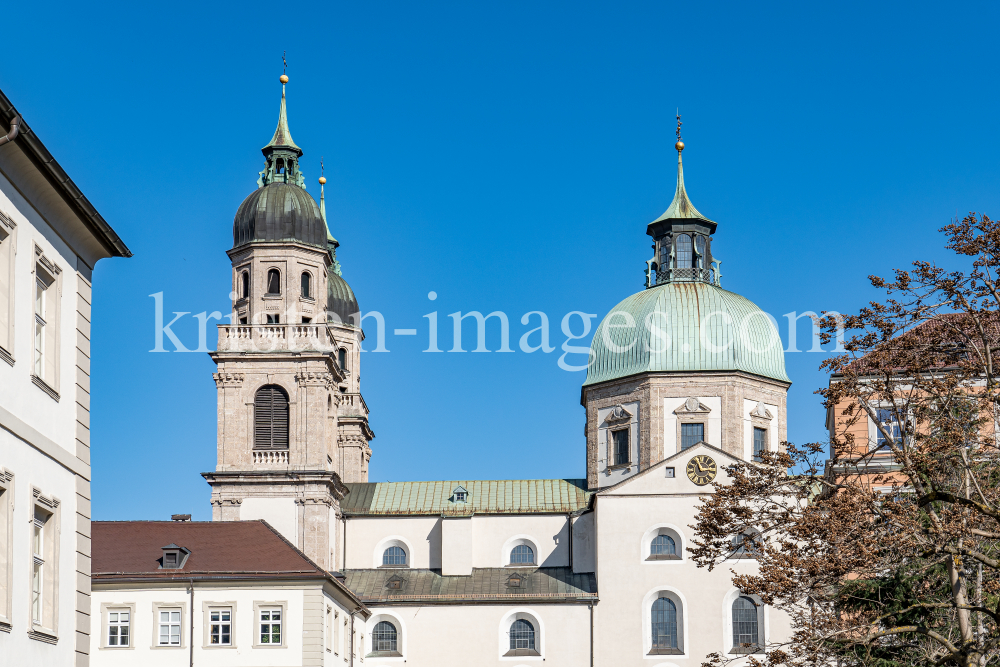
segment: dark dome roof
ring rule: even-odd
[[[274,182],[256,190],[243,201],[236,214],[233,227],[234,247],[255,241],[297,241],[326,249],[327,239],[327,228],[321,217],[319,207],[310,194],[298,186],[281,182]]]
[[[349,324],[360,327],[360,308],[351,288],[341,276],[331,272],[328,277],[328,289],[327,312],[336,314],[342,323]]]

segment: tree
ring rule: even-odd
[[[1000,455],[997,424],[1000,413],[1000,223],[974,213],[941,229],[963,270],[947,270],[930,262],[916,261],[910,270],[896,270],[891,280],[870,276],[871,284],[885,294],[852,316],[820,318],[825,343],[844,327],[844,353],[827,359],[821,367],[831,373],[829,386],[821,390],[830,425],[829,461],[824,446],[816,443],[799,447],[784,442],[781,451],[765,452],[760,463],[741,462],[731,466],[699,509],[692,555],[700,567],[722,566],[733,551],[733,535],[750,530],[759,566],[757,573],[734,576],[734,586],[789,614],[793,634],[788,642],[768,644],[751,662],[775,665],[983,665],[1000,663]],[[719,665],[731,658],[715,654],[705,663]]]

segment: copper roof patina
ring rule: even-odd
[[[439,570],[382,568],[376,569],[345,570],[346,584],[364,603],[407,603],[489,601],[499,601],[505,603],[539,601],[595,601],[597,597],[596,579],[594,573],[573,573],[570,567],[541,567],[537,568],[474,568],[470,576],[443,576]],[[397,587],[390,587],[390,580],[394,580]],[[512,577],[517,579],[515,587]]]
[[[342,511],[348,515],[444,515],[562,513],[578,511],[586,508],[592,494],[586,490],[586,479],[547,479],[543,480],[500,480],[478,481],[463,480],[411,482],[357,483],[348,484],[350,491],[341,503]],[[454,499],[453,491],[460,486],[469,491],[465,501]]]

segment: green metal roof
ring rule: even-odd
[[[681,220],[688,219],[705,221],[714,225],[715,223],[703,216],[694,206],[687,195],[684,183],[683,170],[683,166],[680,152],[678,152],[678,168],[677,183],[674,197],[669,207],[660,217],[653,221],[650,225],[665,221],[674,219]]]
[[[785,371],[782,344],[777,329],[768,316],[754,304],[740,295],[703,282],[671,282],[647,289],[623,300],[604,318],[594,334],[591,345],[592,355],[584,387],[645,372],[740,371],[784,382],[791,382]]]
[[[297,151],[301,154],[301,150],[295,143],[290,133],[287,119],[286,106],[285,86],[283,83],[278,122],[274,135],[271,140],[262,150],[279,147],[288,148]]]
[[[411,482],[348,483],[349,493],[341,502],[342,511],[348,515],[444,515],[558,513],[577,511],[587,507],[591,493],[586,491],[586,479],[549,479],[545,480],[504,480],[474,481],[466,480]],[[468,491],[467,502],[457,502],[452,499],[453,491],[460,486]]]
[[[441,601],[467,602],[472,601],[500,601],[505,602],[594,600],[597,596],[596,577],[591,573],[573,573],[570,567],[536,568],[474,568],[469,576],[442,576],[439,570],[413,569],[364,569],[343,571],[348,588],[366,604]],[[402,579],[399,589],[388,589],[387,582],[391,579]],[[520,575],[520,587],[511,587],[508,580],[514,574]]]

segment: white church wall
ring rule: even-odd
[[[573,572],[578,573],[596,572],[596,555],[595,512],[587,512],[575,518],[573,524]]]
[[[295,499],[291,497],[277,498],[259,497],[255,498],[244,498],[240,505],[240,520],[264,520],[283,535],[291,544],[299,544],[298,521],[298,514]]]
[[[444,576],[455,575],[468,575],[472,573],[475,545],[472,517],[443,517],[441,523],[441,549],[442,556],[441,571]]]
[[[475,548],[473,566],[480,568],[504,567],[510,563],[510,551],[518,540],[531,545],[538,565],[548,567],[569,565],[568,524],[566,515],[535,514],[531,515],[476,515],[473,519]]]
[[[415,516],[411,517],[352,517],[346,522],[347,532],[346,546],[347,554],[345,569],[360,569],[373,567],[377,557],[379,566],[385,542],[390,539],[398,539],[409,545],[408,566],[412,568],[425,569],[436,569],[441,567],[441,518],[433,516]]]
[[[491,665],[514,667],[541,665],[560,667],[577,667],[590,664],[590,613],[587,605],[552,604],[548,605],[451,605],[374,607],[366,629],[366,653],[371,651],[371,632],[377,620],[391,620],[403,636],[400,646],[402,657],[392,658],[365,657],[364,664],[368,667],[387,667],[400,664],[433,665],[456,667]],[[509,627],[516,619],[525,619],[532,623],[536,633],[536,646],[541,656],[504,656],[509,650]],[[442,649],[442,637],[446,637],[446,650]]]

